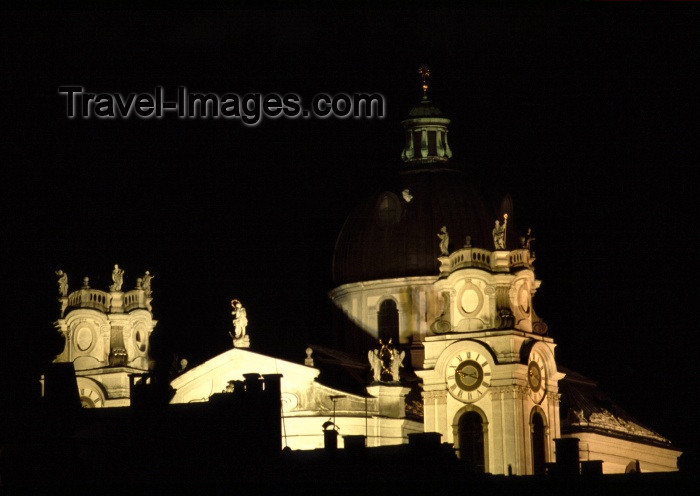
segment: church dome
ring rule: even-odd
[[[413,108],[409,113],[409,119],[416,118],[435,117],[439,118],[443,116],[442,112],[436,107],[425,97],[420,103],[413,107]]]
[[[362,202],[348,217],[337,239],[333,259],[333,278],[335,284],[391,278],[432,275],[439,275],[440,240],[437,235],[444,225],[449,235],[449,251],[464,247],[469,235],[471,246],[493,250],[493,239],[491,233],[495,216],[472,186],[468,176],[461,171],[444,167],[425,168],[405,170],[398,174],[392,187]]]
[[[423,96],[420,102],[414,106],[402,124],[405,133],[404,148],[401,154],[403,168],[388,189],[364,201],[348,217],[337,239],[333,259],[333,280],[336,285],[371,280],[418,276],[439,275],[440,239],[438,235],[444,226],[449,237],[448,252],[468,246],[494,250],[493,230],[496,220],[507,214],[511,217],[507,224],[506,249],[518,248],[518,237],[512,220],[512,204],[508,195],[501,204],[500,209],[488,208],[473,186],[470,177],[465,173],[450,166],[451,151],[448,142],[448,127],[450,120],[428,99],[426,78],[430,75],[428,67],[421,67]]]

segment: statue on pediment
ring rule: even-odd
[[[248,322],[246,309],[244,308],[239,300],[234,299],[230,302],[233,309],[231,313],[234,317],[233,322],[234,332],[228,331],[233,340],[233,346],[240,348],[248,348],[250,345],[250,339],[246,332]]]

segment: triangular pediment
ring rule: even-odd
[[[229,381],[244,379],[243,374],[254,373],[263,374],[282,374],[281,382],[282,390],[297,390],[310,388],[320,373],[318,369],[241,349],[234,348],[219,355],[185,372],[170,382],[171,386],[177,391],[171,403],[187,403],[201,401],[207,401],[212,394],[223,392]]]

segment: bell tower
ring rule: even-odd
[[[363,201],[348,217],[337,239],[333,262],[334,288],[329,295],[340,311],[340,336],[348,349],[364,347],[367,341],[390,337],[409,354],[407,362],[422,381],[424,431],[441,433],[442,442],[451,443],[469,470],[497,474],[530,474],[543,472],[546,463],[554,461],[554,439],[560,437],[558,381],[564,376],[558,372],[554,356],[555,344],[544,323],[535,312],[532,302],[540,283],[535,274],[531,231],[522,237],[517,229],[511,202],[503,200],[499,210],[482,198],[466,165],[454,160],[447,138],[450,121],[427,97],[429,69],[420,67],[422,97],[402,122],[405,138],[401,156],[404,164],[393,181],[382,183],[386,190]]]
[[[466,246],[440,256],[440,275],[435,285],[435,308],[429,334],[423,338],[422,366],[415,372],[423,381],[425,431],[441,432],[444,442],[453,443],[459,456],[472,471],[521,475],[543,473],[545,464],[554,461],[554,439],[560,436],[558,381],[565,376],[557,371],[552,338],[547,336],[547,325],[533,312],[532,299],[541,282],[535,279],[532,251],[524,245],[514,250],[500,250],[499,233],[494,233],[494,250]]]
[[[80,289],[69,292],[67,275],[62,271],[56,271],[59,278],[59,301],[61,305],[60,318],[53,324],[64,339],[64,349],[53,362],[72,362],[75,368],[78,387],[83,407],[125,406],[130,405],[129,374],[146,372],[150,369],[149,352],[150,336],[157,322],[153,317],[151,310],[152,293],[151,288],[152,275],[148,271],[136,280],[135,288],[123,292],[124,270],[115,264],[112,274],[113,283],[108,292],[90,287],[89,278],[84,277]]]

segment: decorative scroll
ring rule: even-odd
[[[514,324],[514,318],[510,306],[509,287],[503,286],[498,286],[496,289],[496,308],[495,327],[498,329],[503,329],[512,328]]]
[[[449,291],[442,291],[441,295],[443,299],[443,309],[441,313],[438,317],[432,324],[430,328],[433,333],[438,334],[442,334],[446,333],[451,332],[452,326],[449,320],[450,312],[451,299]]]

